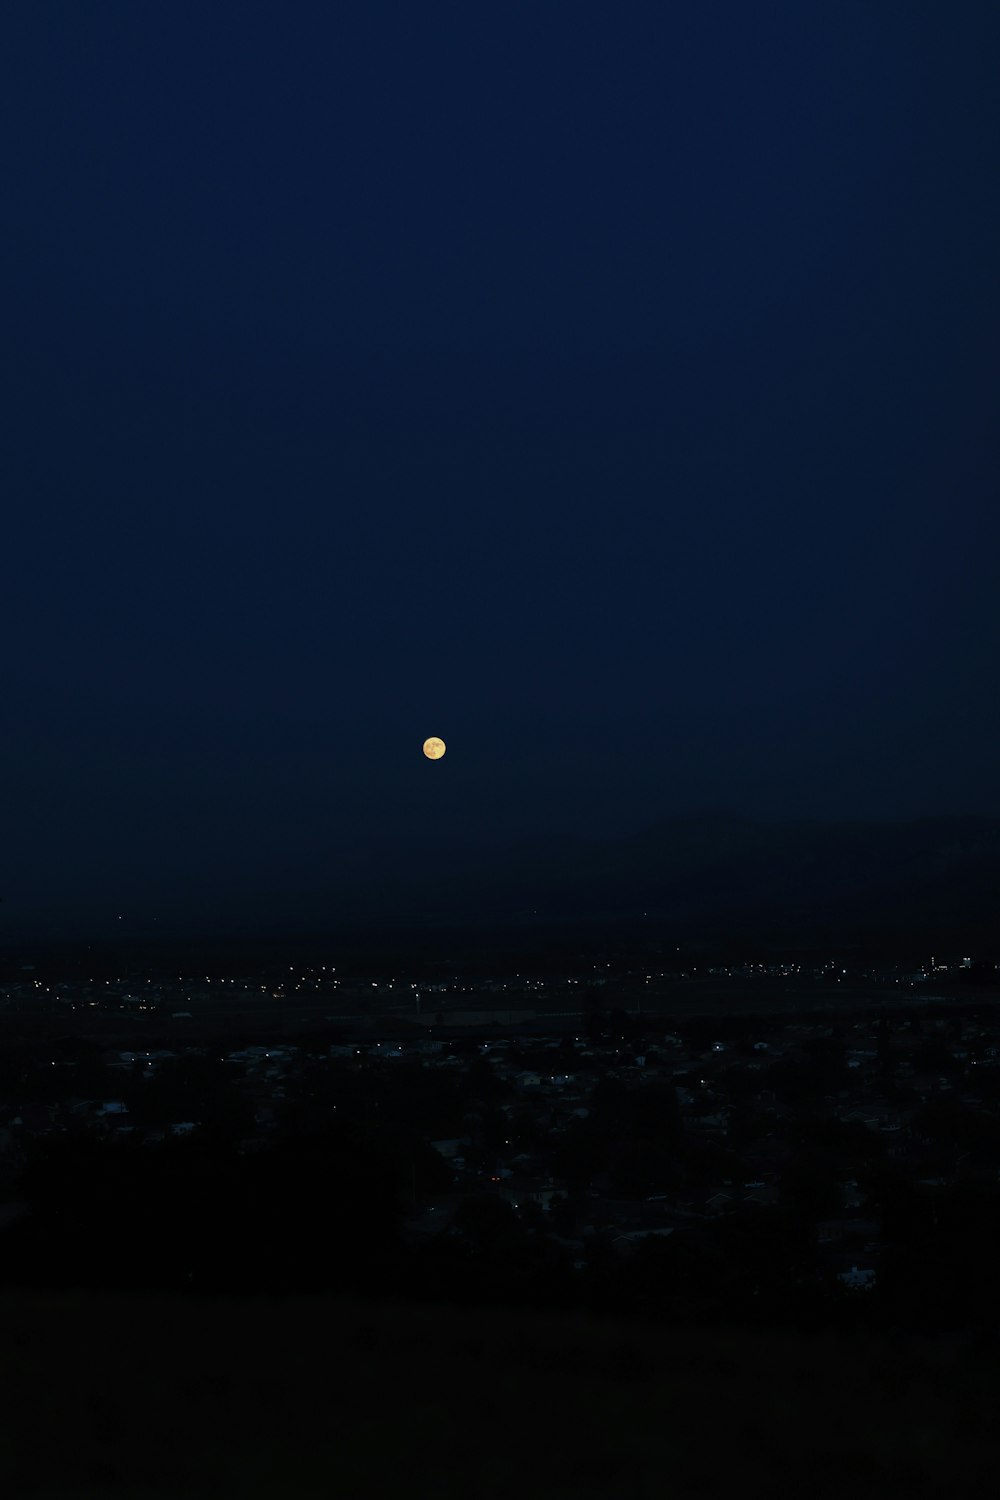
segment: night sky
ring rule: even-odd
[[[892,818],[959,812],[1000,815],[998,412],[1000,329],[1000,6],[920,0],[689,0],[685,3],[291,4],[8,0],[0,27],[3,321],[3,779],[0,930],[139,927],[322,905],[343,883],[424,870],[550,834],[625,832],[673,815],[721,810],[757,817]],[[428,734],[448,742],[439,764],[420,755]]]

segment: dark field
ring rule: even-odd
[[[482,1311],[362,1305],[332,1301],[238,1302],[8,1293],[0,1298],[0,1336],[4,1346],[0,1483],[13,1500],[251,1497],[381,1496],[396,1492],[461,1500],[485,1497],[710,1496],[908,1498],[991,1495],[1000,1448],[994,1420],[1000,1375],[996,1353],[937,1346],[734,1331],[654,1332],[580,1319]]]

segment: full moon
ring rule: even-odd
[[[432,736],[425,740],[422,747],[424,756],[431,760],[438,760],[445,755],[446,745],[440,738]]]

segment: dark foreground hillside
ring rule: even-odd
[[[493,1497],[744,1497],[923,1497],[992,1495],[1000,1450],[995,1418],[1000,1372],[997,1354],[948,1346],[749,1332],[648,1332],[632,1327],[518,1313],[345,1304],[330,1300],[262,1302],[9,1292],[0,1296],[2,1491],[13,1500],[239,1497],[420,1496],[459,1500]]]

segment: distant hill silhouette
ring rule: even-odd
[[[717,938],[721,932],[743,933],[768,942],[814,943],[834,940],[877,945],[918,939],[951,945],[1000,948],[1000,819],[943,817],[891,823],[795,821],[769,822],[733,817],[688,818],[665,820],[630,836],[614,839],[569,838],[533,841],[513,846],[481,868],[431,882],[399,881],[379,896],[385,915],[433,922],[630,921],[646,918],[686,937]],[[356,900],[365,905],[375,894],[359,891]]]
[[[270,907],[260,895],[244,903],[235,892],[158,922],[133,918],[127,928],[76,921],[64,930],[50,921],[43,945],[93,939],[115,948],[128,941],[165,948],[192,942],[200,951],[220,944],[243,955],[281,950],[293,937],[301,954],[314,939],[325,963],[330,940],[386,957],[398,937],[401,953],[432,938],[435,951],[456,951],[465,942],[510,954],[520,946],[542,953],[561,942],[634,943],[640,937],[716,949],[863,949],[878,954],[967,954],[1000,961],[1000,819],[951,816],[900,822],[771,821],[717,815],[662,820],[624,837],[546,836],[459,858],[445,855],[428,862],[403,853],[369,879],[303,877],[295,890],[281,890]],[[35,956],[36,934],[11,921],[0,936],[0,951]]]

